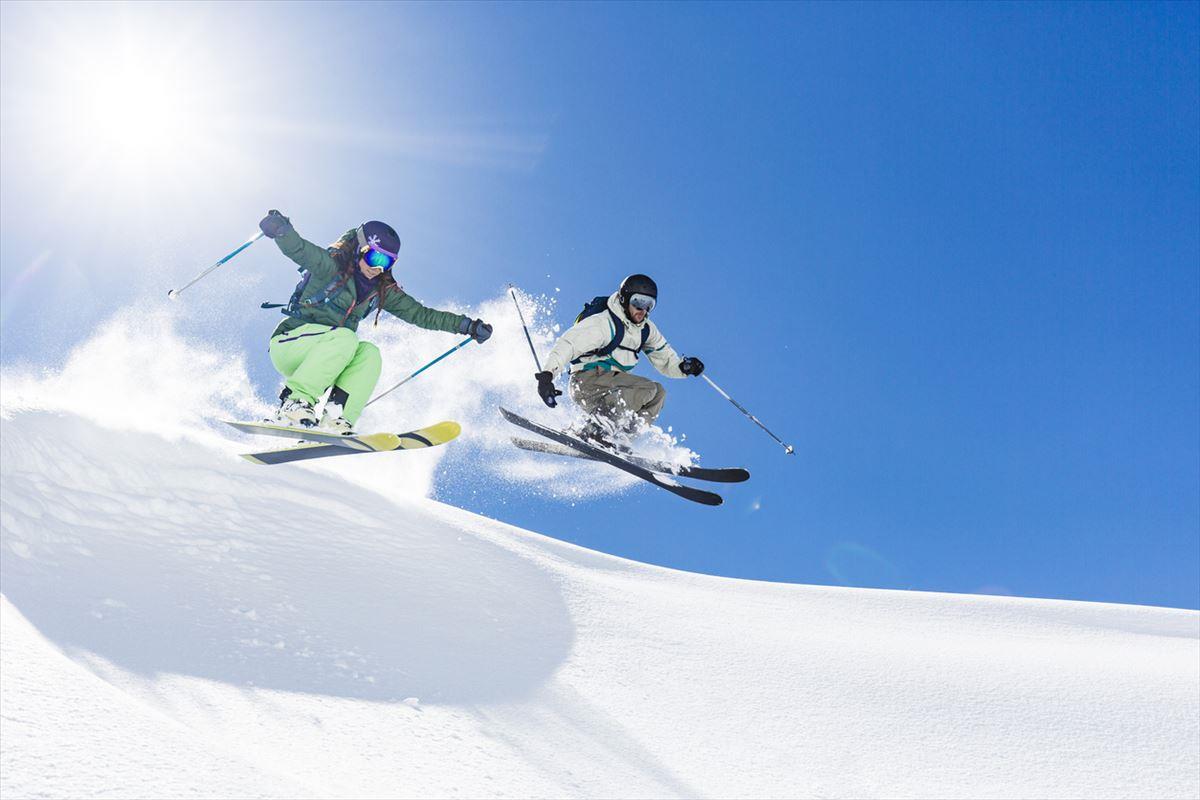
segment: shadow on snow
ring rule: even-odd
[[[551,675],[570,650],[574,630],[561,593],[550,574],[532,562],[432,513],[423,503],[393,502],[341,479],[299,469],[257,467],[189,442],[169,442],[152,435],[105,430],[76,417],[27,412],[3,423],[1,590],[44,635],[68,652],[87,651],[147,678],[171,672],[245,686],[383,701],[415,696],[434,704],[511,700],[534,690]]]

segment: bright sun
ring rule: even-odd
[[[178,69],[140,48],[130,47],[118,52],[100,54],[77,72],[80,119],[96,147],[128,157],[156,161],[187,147],[189,137],[199,121],[192,117],[191,109],[197,108],[195,87]]]
[[[125,169],[138,164],[149,167],[160,167],[170,163],[194,148],[198,131],[203,128],[201,110],[206,104],[200,82],[182,68],[187,63],[148,40],[138,41],[127,37],[113,45],[76,51],[68,60],[60,74],[65,84],[60,89],[76,112],[74,144],[76,149],[82,149],[115,161]]]
[[[21,72],[21,80],[6,80],[6,107],[15,128],[27,135],[31,153],[46,169],[67,171],[76,185],[111,187],[174,178],[201,181],[227,162],[228,138],[220,135],[222,112],[227,112],[232,65],[203,44],[203,16],[195,8],[151,6],[80,5],[66,15],[48,13],[35,21],[45,26],[37,46],[18,40],[9,61]]]

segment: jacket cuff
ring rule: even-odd
[[[294,228],[289,224],[285,231],[276,236],[273,240],[279,248],[285,254],[296,251],[301,248],[303,241]]]
[[[542,369],[551,373],[553,378],[557,378],[561,373],[563,367],[553,358],[551,353],[542,365]]]

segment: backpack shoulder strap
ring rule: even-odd
[[[301,309],[310,308],[326,304],[349,282],[353,275],[353,267],[342,270],[318,293],[306,300],[300,300],[311,278],[311,273],[307,270],[302,271],[302,276],[287,304],[280,304],[265,302],[259,307],[266,309],[281,308],[284,315],[298,317]]]
[[[583,354],[575,359],[570,363],[580,363],[584,358],[593,357],[607,357],[618,349],[628,350],[634,353],[635,359],[640,358],[640,354],[644,349],[649,337],[649,326],[644,326],[641,330],[641,339],[637,348],[626,347],[622,344],[626,333],[627,326],[611,309],[607,309],[613,326],[613,336],[607,345]]]
[[[642,326],[640,341],[636,348],[627,348],[623,344],[626,327],[619,317],[609,309],[618,327],[618,334],[614,339],[608,351],[610,353],[617,349],[621,349],[628,350],[634,353],[635,359],[640,357],[640,353],[644,348],[648,340],[650,330],[648,322]]]
[[[607,311],[611,319],[614,329],[614,335],[611,341],[605,346],[593,352],[593,355],[608,356],[619,347],[625,336],[626,327],[623,321],[610,309],[606,306],[605,310]]]

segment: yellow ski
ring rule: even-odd
[[[404,433],[380,433],[355,435],[354,440],[364,445],[364,449],[352,449],[342,444],[308,442],[286,449],[243,454],[242,457],[256,464],[271,465],[324,457],[427,448],[444,444],[458,437],[461,432],[461,425],[454,421],[443,421],[427,427]]]

